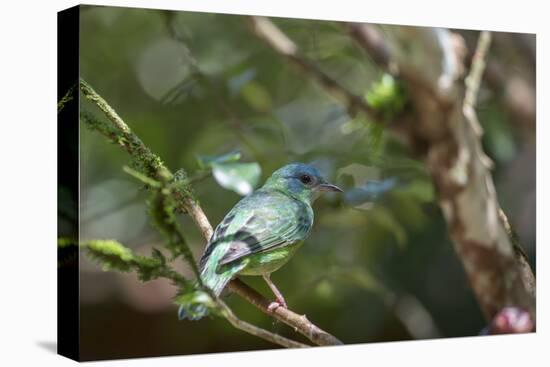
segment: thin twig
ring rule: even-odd
[[[473,57],[469,74],[465,77],[465,95],[463,103],[463,113],[477,137],[481,137],[483,130],[479,122],[475,108],[477,97],[486,63],[486,58],[491,42],[491,34],[487,31],[482,31],[479,37],[475,52]],[[479,141],[474,144],[474,148],[488,168],[492,168],[492,161],[484,153]]]
[[[272,22],[268,18],[256,16],[250,16],[249,19],[254,33],[276,52],[285,57],[307,75],[312,78],[329,94],[346,106],[349,114],[354,117],[360,111],[370,118],[375,122],[379,121],[378,113],[367,104],[362,97],[356,95],[344,87],[336,80],[325,73],[301,54],[297,45],[280,29]]]
[[[127,141],[121,142],[106,131],[98,130],[110,139],[115,139],[133,157],[139,157],[147,167],[156,169],[148,173],[156,178],[159,174],[173,176],[156,155],[136,136],[108,103],[83,80],[80,81],[80,89],[86,98],[91,101],[102,110]],[[320,345],[334,345],[343,344],[337,338],[322,330],[305,318],[287,309],[280,307],[271,314],[268,310],[268,306],[271,302],[241,281],[235,280],[229,283],[229,289],[237,293],[264,312],[273,316],[282,321],[309,338],[314,343]],[[174,196],[179,209],[189,214],[198,227],[206,241],[209,241],[213,233],[213,228],[198,202],[189,195],[185,195],[180,191],[174,191]],[[88,122],[87,117],[83,116],[84,122]],[[190,192],[192,187],[185,188]]]
[[[334,345],[343,345],[341,341],[332,335],[321,329],[307,319],[305,315],[300,315],[286,308],[279,307],[272,311],[268,308],[271,302],[265,298],[252,288],[248,286],[239,279],[236,279],[228,284],[230,290],[244,298],[268,315],[272,316],[293,328],[305,336],[317,345],[325,346]]]
[[[473,108],[475,107],[478,92],[483,74],[486,64],[486,57],[491,41],[491,34],[487,31],[481,31],[476,49],[476,50],[472,59],[471,71],[465,79],[466,89],[464,104]]]
[[[222,312],[228,321],[236,328],[246,332],[250,334],[258,336],[264,339],[283,346],[289,348],[306,348],[311,346],[306,344],[292,340],[275,333],[272,333],[249,323],[238,318],[228,306],[222,301],[218,300],[217,304],[222,308]]]
[[[363,49],[367,51],[368,55],[379,65],[387,68],[391,68],[390,64],[391,62],[390,51],[381,33],[376,30],[373,25],[362,23],[350,23],[346,25],[351,36]]]

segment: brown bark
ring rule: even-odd
[[[380,66],[394,65],[390,70],[406,83],[412,99],[415,116],[406,128],[414,149],[421,154],[432,177],[456,252],[463,264],[471,285],[486,319],[490,320],[501,310],[509,306],[519,307],[529,312],[532,319],[535,320],[535,307],[534,276],[524,256],[515,249],[512,239],[499,216],[500,209],[491,175],[492,162],[483,152],[480,139],[483,133],[474,109],[476,96],[485,64],[485,58],[490,41],[489,33],[482,33],[465,87],[461,81],[465,51],[464,46],[459,37],[446,30],[425,28],[395,27],[384,28],[385,43],[371,40],[382,36],[378,28],[365,24],[349,24],[348,28],[352,37],[370,53],[387,55],[387,59]]]

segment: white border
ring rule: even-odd
[[[73,1],[14,1],[3,3],[0,34],[2,38],[0,58],[2,101],[0,144],[2,198],[1,202],[2,254],[0,265],[2,287],[0,322],[0,365],[65,366],[74,363],[47,350],[40,343],[56,341],[56,253],[55,248],[56,226],[56,11],[75,5]],[[209,355],[98,362],[93,365],[132,366],[233,366],[293,366],[299,363],[323,366],[349,364],[365,366],[393,365],[454,366],[536,366],[548,363],[548,353],[543,353],[543,344],[548,348],[548,300],[547,271],[541,259],[548,259],[549,238],[541,223],[548,223],[543,211],[548,205],[548,170],[538,164],[537,246],[538,330],[536,335],[446,339],[429,341],[399,342],[287,351],[232,353]],[[537,33],[537,114],[538,118],[537,157],[547,157],[548,117],[548,93],[548,44],[541,42],[548,40],[548,12],[543,1],[526,0],[513,2],[471,0],[433,1],[313,1],[279,0],[275,1],[213,0],[187,1],[163,0],[120,1],[93,2],[110,5],[279,16],[320,19],[357,20],[379,23],[405,24]]]

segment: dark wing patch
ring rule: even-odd
[[[229,212],[227,216],[223,220],[216,228],[199,262],[199,266],[201,270],[211,254],[215,248],[215,244],[218,240],[224,236],[231,222],[235,218],[235,213]]]
[[[200,259],[199,263],[199,267],[201,272],[208,259],[215,247],[214,244],[214,242],[209,242],[203,254]]]
[[[292,217],[283,218],[282,222],[283,226],[276,233],[263,221],[256,221],[257,225],[249,231],[241,230],[237,232],[238,236],[231,244],[228,250],[218,263],[222,265],[226,264],[248,255],[265,251],[288,245],[297,241],[299,237],[303,237],[308,231],[311,224],[305,215],[301,215],[295,222]]]
[[[255,246],[259,243],[259,239],[255,236],[248,232],[242,231],[238,231],[235,236],[229,248],[220,261],[220,265],[225,264],[252,252]]]
[[[213,239],[223,237],[232,220],[234,219],[235,215],[234,213],[230,213],[229,215],[225,217],[223,221],[218,225],[213,235]]]

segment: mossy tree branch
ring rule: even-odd
[[[122,272],[126,272],[135,271],[141,281],[147,281],[160,278],[165,278],[171,280],[173,284],[184,290],[191,291],[193,285],[167,263],[166,259],[162,253],[155,249],[151,257],[137,255],[128,248],[116,241],[112,240],[89,240],[79,244],[88,254],[92,258],[102,265],[104,270],[114,270]],[[263,329],[239,319],[227,305],[221,300],[214,296],[214,301],[217,308],[216,312],[227,319],[234,327],[282,346],[293,348],[308,347],[308,345],[294,341]]]
[[[108,121],[99,120],[89,113],[81,113],[81,121],[92,129],[97,131],[127,151],[132,158],[133,168],[142,175],[141,179],[147,184],[148,179],[170,185],[166,193],[174,199],[174,210],[184,212],[190,215],[207,242],[211,237],[214,230],[194,196],[185,171],[180,170],[173,174],[168,170],[159,157],[152,152],[131,130],[110,105],[85,81],[80,80],[80,90],[85,97],[102,111],[108,119]],[[268,311],[269,301],[243,282],[235,280],[229,283],[228,288],[241,296],[266,313],[285,323],[308,338],[317,345],[334,345],[343,344],[337,338],[324,331],[312,323],[303,315],[299,315],[288,309],[279,308],[272,312]],[[290,347],[307,346],[304,344],[292,341],[281,336],[256,327],[238,319],[217,297],[216,300],[224,316],[237,328],[262,338],[266,338],[275,343]]]

